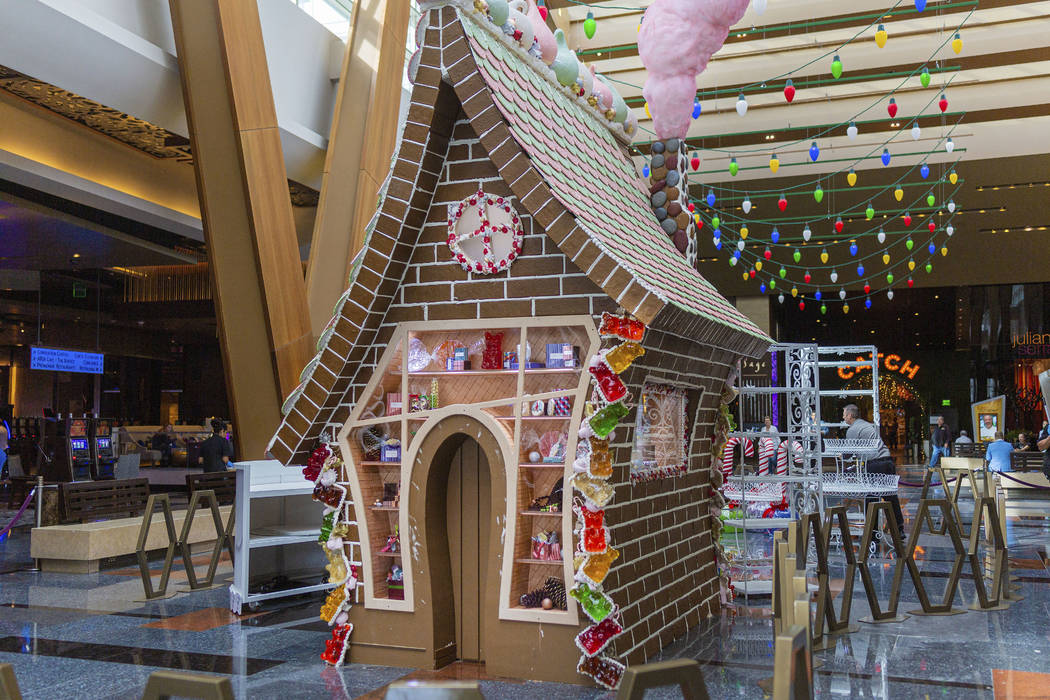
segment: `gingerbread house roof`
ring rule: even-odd
[[[612,123],[557,83],[545,65],[521,49],[495,25],[466,2],[450,2],[423,12],[411,103],[391,171],[380,194],[380,203],[347,289],[318,344],[318,354],[304,370],[301,383],[283,405],[285,419],[270,445],[271,455],[287,463],[304,458],[325,425],[341,418],[336,412],[370,346],[403,277],[431,201],[456,115],[461,107],[500,174],[520,204],[572,262],[619,305],[646,323],[673,328],[679,335],[755,357],[773,342],[687,263],[662,230],[649,205],[648,192],[625,148],[622,125]]]

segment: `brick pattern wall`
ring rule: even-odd
[[[718,609],[718,590],[716,561],[709,510],[711,496],[709,451],[722,388],[737,355],[694,343],[657,326],[648,329],[645,339],[646,354],[627,370],[622,377],[637,398],[646,380],[689,386],[690,407],[687,418],[692,427],[688,471],[682,476],[631,484],[629,463],[637,410],[631,412],[617,428],[614,443],[616,496],[606,509],[613,544],[621,553],[604,586],[621,608],[625,634],[615,641],[615,653],[629,664],[640,664],[653,657],[658,651]]]

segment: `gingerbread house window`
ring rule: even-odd
[[[686,471],[687,461],[686,443],[688,439],[686,414],[688,398],[685,388],[652,382],[645,382],[639,404],[631,462],[631,475],[633,480],[644,480],[678,475]]]

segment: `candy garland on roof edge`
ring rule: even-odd
[[[303,471],[304,477],[314,482],[313,499],[324,504],[319,542],[328,560],[326,567],[329,581],[336,584],[327,597],[320,611],[320,618],[332,626],[332,637],[325,642],[325,649],[320,658],[330,665],[338,667],[343,664],[349,645],[349,636],[354,627],[348,620],[348,611],[352,601],[356,596],[358,573],[356,567],[351,565],[346,552],[354,523],[350,516],[347,485],[342,480],[343,462],[329,444],[323,444],[311,454]]]
[[[609,531],[604,522],[604,508],[612,499],[615,487],[607,481],[613,476],[612,459],[609,443],[616,425],[630,410],[627,403],[631,397],[619,375],[645,352],[641,345],[646,327],[641,321],[604,312],[598,332],[603,339],[617,341],[617,345],[601,351],[592,359],[589,368],[593,384],[592,398],[585,406],[585,417],[581,424],[572,484],[582,497],[574,500],[577,548],[574,554],[575,585],[569,592],[592,623],[577,635],[575,642],[582,654],[577,665],[577,672],[589,677],[605,688],[616,689],[626,667],[604,652],[609,644],[624,631],[619,619],[619,609],[603,589],[603,583],[619,553],[608,541]]]
[[[662,228],[691,266],[695,265],[697,250],[695,222],[688,212],[688,163],[683,152],[679,152],[695,112],[696,78],[706,67],[711,56],[723,45],[731,26],[742,18],[748,6],[748,0],[654,0],[645,11],[639,32],[638,53],[648,73],[643,94],[656,131],[657,140],[652,143],[653,158],[650,179],[651,206]]]

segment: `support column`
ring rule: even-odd
[[[746,316],[756,324],[760,330],[768,335],[771,335],[771,320],[770,297],[763,295],[761,296],[737,296],[735,304],[738,310]]]
[[[270,436],[280,421],[280,401],[297,385],[299,372],[312,355],[304,282],[257,6],[255,0],[169,0],[193,153],[198,194],[209,258],[238,458],[261,458]]]
[[[307,271],[307,291],[313,334],[319,336],[331,316],[333,305],[347,287],[351,261],[363,244],[366,226],[376,210],[377,192],[390,167],[390,160],[396,141],[410,7],[410,0],[381,0],[371,3],[355,2],[331,128]]]

